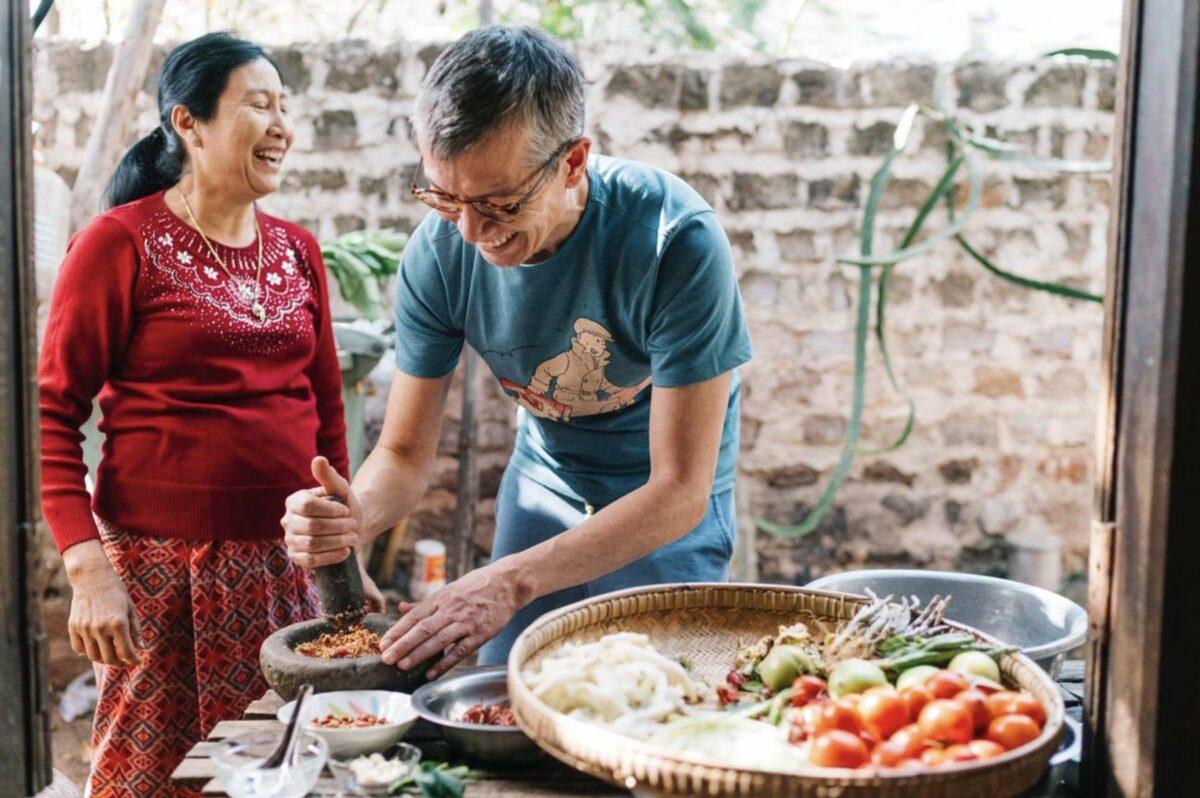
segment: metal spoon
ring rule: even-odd
[[[305,683],[299,689],[292,714],[283,736],[274,752],[259,765],[259,769],[271,769],[278,768],[286,762],[289,766],[293,764],[296,749],[302,733],[297,732],[298,723],[304,701],[311,695],[313,688],[311,684]]]

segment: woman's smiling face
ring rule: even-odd
[[[221,187],[227,192],[255,199],[275,192],[280,186],[282,164],[294,140],[294,129],[288,115],[287,98],[277,70],[269,61],[259,58],[232,71],[219,101],[216,113],[207,121],[196,121],[195,126],[198,142],[193,141],[188,148],[191,170],[207,184]]]

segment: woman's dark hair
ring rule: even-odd
[[[263,58],[279,69],[259,45],[236,37],[227,32],[213,32],[176,46],[167,56],[158,77],[157,99],[159,126],[132,146],[119,163],[107,187],[105,199],[109,208],[139,199],[174,185],[181,177],[186,151],[171,122],[173,106],[182,105],[198,120],[207,121],[215,115],[220,97],[227,86],[230,74],[239,67]]]

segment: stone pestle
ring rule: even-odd
[[[344,629],[360,623],[366,611],[366,598],[356,555],[353,551],[343,561],[334,564],[316,567],[312,574],[323,614],[336,629]]]
[[[360,624],[366,612],[366,598],[355,550],[351,549],[350,554],[341,562],[314,568],[313,577],[323,615],[335,628],[339,630]],[[345,504],[341,497],[325,494],[325,500]]]

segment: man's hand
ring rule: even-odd
[[[288,497],[285,503],[286,512],[281,521],[285,534],[284,540],[290,557],[301,568],[310,569],[343,561],[359,543],[362,520],[361,507],[349,484],[329,463],[324,457],[316,457],[312,462],[312,472],[320,487],[299,491]]]
[[[138,664],[139,658],[134,642],[137,632],[137,623],[134,608],[123,582],[114,570],[105,553],[99,540],[88,540],[70,547],[64,553],[64,562],[73,593],[68,625],[71,648],[78,654],[98,663],[115,667]]]
[[[408,670],[438,654],[443,655],[426,674],[429,679],[437,678],[500,632],[514,615],[532,597],[521,587],[522,581],[505,558],[477,570],[448,585],[420,603],[400,605],[403,616],[381,639],[382,661]]]

